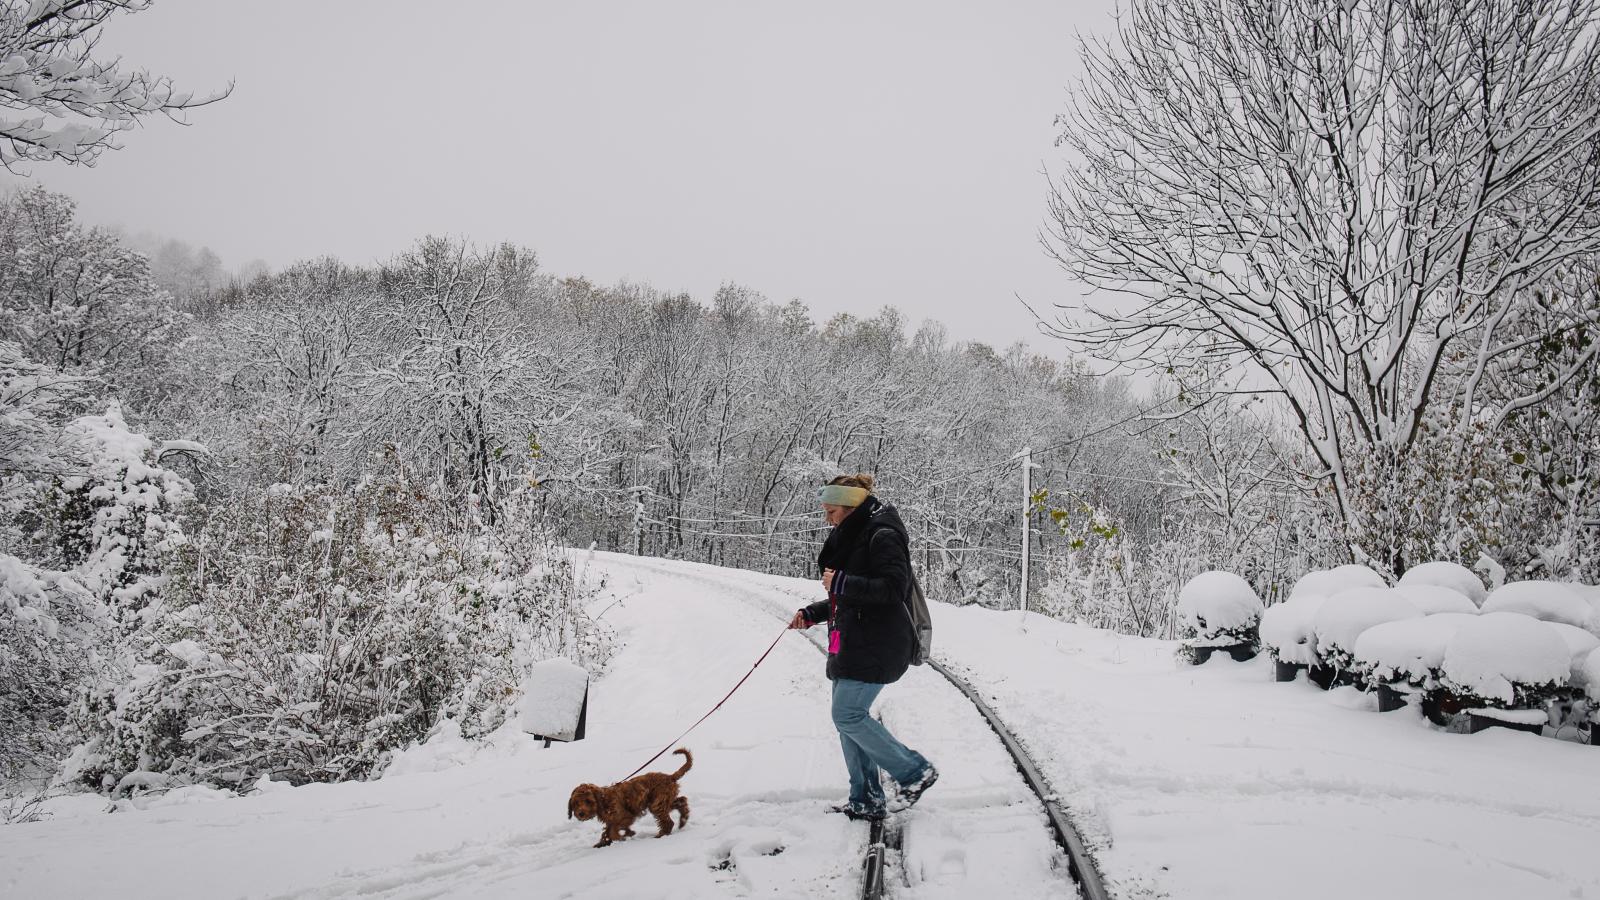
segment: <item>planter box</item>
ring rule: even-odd
[[[1427,691],[1423,696],[1421,706],[1424,715],[1435,724],[1441,726],[1448,726],[1454,717],[1468,709],[1468,705],[1455,695],[1440,689]]]
[[[1274,677],[1276,682],[1291,682],[1295,680],[1299,672],[1307,668],[1304,664],[1286,662],[1279,660],[1274,663]]]
[[[1600,745],[1600,722],[1591,722],[1588,724],[1589,734],[1589,742],[1591,746],[1595,746]]]
[[[1338,673],[1333,667],[1322,664],[1308,666],[1308,678],[1312,683],[1325,690],[1331,689],[1335,684]]]
[[[1474,709],[1468,711],[1469,721],[1468,733],[1475,734],[1496,727],[1536,734],[1540,734],[1547,721],[1547,714],[1541,710],[1513,710],[1507,711]],[[1527,721],[1518,721],[1517,713],[1528,713]],[[1533,720],[1533,714],[1537,714],[1537,721]]]
[[[1251,644],[1237,644],[1225,648],[1233,660],[1239,662],[1244,662],[1255,658],[1259,653],[1259,646]]]
[[[1235,661],[1243,662],[1254,658],[1259,651],[1255,646],[1248,644],[1236,644],[1221,646],[1191,646],[1186,648],[1189,657],[1193,665],[1205,664],[1216,653],[1226,653]]]
[[[1377,688],[1378,712],[1389,712],[1401,710],[1407,705],[1409,695],[1386,684],[1380,684]]]

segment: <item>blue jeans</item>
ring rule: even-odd
[[[886,800],[879,776],[880,768],[902,785],[914,782],[923,775],[929,765],[926,759],[900,742],[878,721],[870,715],[870,707],[885,685],[837,678],[832,686],[832,717],[838,731],[850,782],[849,802],[872,808],[883,808]]]

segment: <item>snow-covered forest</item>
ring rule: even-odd
[[[372,265],[325,256],[282,267],[230,267],[208,248],[133,238],[83,221],[71,196],[34,185],[0,196],[0,782],[122,794],[195,784],[242,789],[263,777],[300,784],[368,779],[445,722],[467,743],[501,732],[530,664],[559,654],[599,675],[618,647],[569,549],[588,548],[810,578],[823,533],[816,488],[839,473],[868,472],[914,534],[914,564],[930,598],[956,606],[1027,609],[1119,635],[1267,647],[1281,665],[1323,667],[1389,688],[1451,687],[1494,706],[1481,663],[1542,617],[1573,632],[1529,631],[1551,669],[1504,681],[1518,713],[1556,699],[1600,614],[1589,593],[1516,597],[1515,581],[1600,584],[1600,2],[1578,0],[1318,4],[1307,0],[1134,0],[1114,37],[1081,47],[1087,72],[1057,124],[1065,159],[1049,181],[1043,251],[1102,294],[1043,323],[1038,345],[988,346],[904,311],[903,297],[851,314],[819,316],[804,302],[729,281],[708,297],[545,270],[536,247],[426,235]],[[92,29],[61,4],[32,3],[0,20],[0,97],[16,109],[90,116],[99,128],[0,123],[0,165],[93,163],[138,116],[211,104],[162,80],[93,67]],[[1428,592],[1441,570],[1462,583],[1467,605]],[[1444,652],[1462,632],[1475,664],[1452,671]],[[33,807],[10,800],[0,817],[25,820]]]

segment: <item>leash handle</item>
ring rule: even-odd
[[[767,657],[790,628],[786,624],[784,628],[749,670],[715,706],[681,734],[670,742],[621,781],[625,781],[635,776],[659,758],[713,714],[736,692]]]

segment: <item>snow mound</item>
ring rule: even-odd
[[[1516,699],[1513,685],[1565,684],[1569,678],[1570,654],[1567,644],[1556,631],[1540,620],[1522,614],[1488,610],[1484,613],[1461,625],[1447,645],[1442,667],[1443,675],[1455,686],[1483,698],[1510,704]]]
[[[1335,648],[1348,652],[1352,652],[1357,639],[1364,631],[1380,623],[1421,617],[1423,613],[1395,590],[1387,587],[1358,587],[1341,592],[1329,598],[1323,603],[1312,621],[1318,655],[1325,658]]]
[[[266,794],[282,792],[293,788],[292,783],[286,780],[274,780],[270,772],[258,778],[251,789],[251,794]]]
[[[1452,562],[1436,561],[1423,563],[1407,570],[1398,581],[1398,586],[1427,585],[1449,588],[1464,595],[1476,606],[1482,606],[1487,596],[1487,591],[1482,580],[1476,573],[1464,566]]]
[[[1441,667],[1449,641],[1464,623],[1475,618],[1475,614],[1440,613],[1379,623],[1363,631],[1356,639],[1353,651],[1354,658],[1368,669],[1375,683],[1407,682],[1419,686],[1427,686]]]
[[[1552,581],[1524,581],[1506,584],[1490,593],[1482,608],[1484,612],[1500,612],[1519,613],[1547,622],[1556,622],[1596,631],[1596,608],[1574,585]]]
[[[382,772],[382,777],[386,779],[408,775],[441,771],[461,765],[471,760],[479,747],[464,736],[458,722],[453,718],[445,718],[439,722],[425,739],[411,744],[393,756]]]
[[[1478,605],[1467,595],[1455,589],[1435,584],[1402,584],[1395,586],[1394,591],[1420,610],[1425,615],[1448,613],[1476,614],[1479,610]]]
[[[1262,615],[1259,631],[1263,644],[1271,649],[1275,657],[1282,662],[1307,665],[1317,662],[1317,647],[1311,623],[1327,598],[1316,594],[1303,594],[1266,609]]]
[[[1304,596],[1328,597],[1346,590],[1359,587],[1385,587],[1386,583],[1378,573],[1367,567],[1359,565],[1342,565],[1330,570],[1315,570],[1304,575],[1295,584],[1290,593],[1291,600]]]
[[[575,735],[588,685],[588,673],[581,667],[562,657],[554,657],[533,665],[522,685],[522,696],[516,705],[521,729],[530,734],[569,740]]]
[[[1180,591],[1177,608],[1184,621],[1204,638],[1249,628],[1259,619],[1263,610],[1262,602],[1247,582],[1237,575],[1222,571],[1208,571],[1194,577]]]

